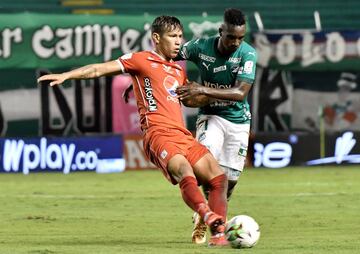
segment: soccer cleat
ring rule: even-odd
[[[208,245],[210,247],[221,246],[225,246],[229,245],[229,243],[226,238],[224,233],[217,233],[219,234],[212,235],[209,240]]]
[[[220,233],[224,233],[225,229],[224,221],[223,217],[213,212],[207,212],[204,217],[204,220],[205,224],[209,226],[212,236]]]
[[[200,216],[199,214],[195,212],[193,216],[193,220],[194,226],[192,234],[192,242],[196,244],[202,244],[206,242],[206,238],[207,226],[204,221]]]

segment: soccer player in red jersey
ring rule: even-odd
[[[143,135],[143,145],[146,154],[151,161],[160,168],[168,180],[174,184],[179,184],[183,200],[192,210],[199,213],[209,227],[212,235],[209,241],[209,245],[227,245],[224,233],[224,226],[227,210],[226,192],[227,188],[227,178],[210,152],[193,138],[192,134],[185,128],[182,115],[180,102],[176,93],[176,88],[186,84],[186,77],[182,68],[172,60],[178,54],[182,40],[183,28],[181,23],[176,17],[166,16],[161,16],[156,18],[152,24],[152,37],[155,47],[154,51],[144,51],[136,53],[125,54],[117,60],[101,63],[87,65],[64,73],[44,75],[38,79],[39,83],[44,81],[52,86],[61,84],[65,81],[71,79],[85,79],[96,78],[106,75],[128,73],[132,76],[134,87],[134,93],[137,103]],[[205,184],[210,186],[210,192],[207,203],[198,186],[199,184]]]

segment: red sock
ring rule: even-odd
[[[209,193],[208,204],[211,210],[217,214],[223,216],[224,220],[226,220],[227,210],[227,201],[226,197],[227,193],[227,178],[225,174],[224,174],[217,176],[210,180],[208,184],[209,184],[210,189]]]
[[[207,207],[206,201],[199,188],[197,184],[198,184],[197,179],[191,176],[186,176],[188,177],[183,178],[179,184],[181,191],[182,197],[185,202],[190,208],[196,212],[198,212],[202,219],[209,210],[208,205]]]

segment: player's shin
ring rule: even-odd
[[[227,182],[228,184],[227,178],[225,174],[221,174],[221,175],[215,177],[209,181],[209,186],[210,188],[209,193],[208,204],[211,210],[217,214],[221,215],[223,217],[224,221],[226,220],[227,208],[227,202],[226,198],[227,188]]]
[[[222,169],[226,175],[228,180],[227,198],[227,201],[229,201],[233,192],[234,189],[237,184],[239,177],[241,173],[241,171],[240,170],[236,170],[232,168],[224,166],[221,166]]]
[[[194,211],[198,213],[203,218],[208,211],[209,211],[209,207],[206,203],[206,201],[198,187],[198,183],[195,177],[187,176],[181,180],[179,184],[182,196],[183,199],[188,206]]]

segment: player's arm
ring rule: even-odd
[[[97,78],[102,76],[118,74],[125,73],[121,66],[117,60],[106,62],[87,65],[67,72],[56,74],[50,74],[41,76],[37,81],[39,83],[43,81],[50,81],[50,86],[59,85],[67,80],[74,79],[88,79]]]
[[[214,88],[202,86],[194,82],[192,82],[186,86],[179,87],[177,91],[180,100],[183,100],[191,96],[200,95],[204,95],[210,98],[221,100],[239,101],[243,101],[246,97],[250,90],[255,78],[256,64],[257,56],[255,51],[250,50],[245,53],[240,64],[235,83],[231,88],[221,89]]]
[[[181,101],[183,105],[187,106],[185,107],[190,107],[194,108],[201,107],[208,105],[210,102],[210,98],[204,95],[193,95],[195,96],[190,96],[186,98],[182,99],[180,98]]]
[[[177,88],[177,93],[180,100],[183,101],[195,96],[204,96],[210,98],[223,100],[238,101],[243,101],[248,94],[251,88],[251,84],[245,81],[237,80],[234,86],[230,88],[224,89],[219,89],[202,86],[194,82],[189,82],[186,86],[182,86]]]

